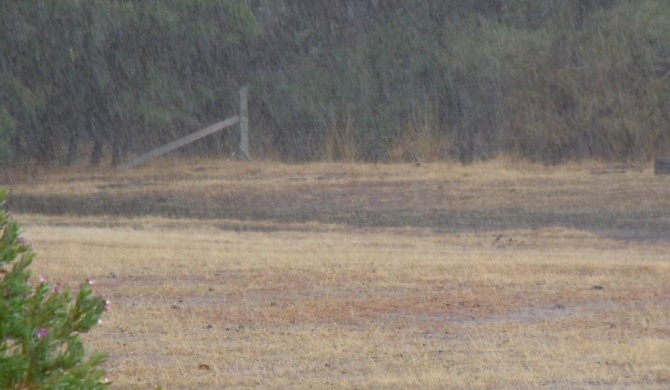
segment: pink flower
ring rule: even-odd
[[[95,279],[91,278],[87,278],[87,283],[92,286],[95,282]]]
[[[45,276],[41,275],[38,276],[38,281],[41,283],[45,283],[47,282],[47,278]]]
[[[46,328],[42,328],[34,331],[34,335],[39,339],[41,339],[47,336],[48,332],[48,329]]]

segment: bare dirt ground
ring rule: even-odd
[[[111,351],[107,368],[118,388],[149,388],[161,382],[166,388],[429,389],[665,389],[670,384],[670,180],[643,170],[610,170],[601,165],[551,168],[500,162],[465,167],[443,164],[384,165],[235,163],[166,163],[130,172],[47,173],[12,181],[10,204],[38,254],[34,272],[68,286],[92,275],[113,304],[102,325],[86,336],[93,348]]]

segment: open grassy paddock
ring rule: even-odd
[[[96,289],[112,301],[103,323],[85,337],[89,348],[111,352],[106,367],[117,389],[148,389],[159,383],[170,389],[266,388],[271,389],[617,389],[667,389],[670,385],[670,177],[654,176],[650,169],[629,169],[602,165],[547,167],[498,160],[465,167],[447,164],[364,165],[162,161],[133,171],[27,172],[4,173],[3,182],[13,191],[8,203],[38,255],[32,272],[73,288],[86,277],[96,278]]]

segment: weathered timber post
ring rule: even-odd
[[[669,175],[670,173],[670,157],[666,158],[656,158],[655,162],[655,166],[654,173],[658,175]]]
[[[153,159],[211,134],[239,123],[240,137],[239,152],[244,160],[251,161],[249,153],[248,126],[248,88],[245,86],[239,90],[240,106],[240,110],[239,114],[188,135],[177,140],[155,149],[123,164],[117,166],[117,169],[122,170],[129,169],[142,164]]]
[[[215,132],[234,125],[240,121],[237,115],[195,132],[142,155],[126,163],[117,166],[117,169],[124,170],[132,168],[183,146],[211,134]]]
[[[247,161],[251,161],[249,150],[248,127],[249,127],[248,112],[248,86],[242,86],[239,91],[240,106],[239,115],[240,142],[239,146],[239,150],[243,158],[247,160]]]

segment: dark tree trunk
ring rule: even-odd
[[[78,139],[77,133],[75,131],[69,135],[68,142],[68,150],[66,162],[67,166],[70,166],[76,162],[79,156]]]
[[[113,140],[112,147],[111,155],[112,161],[112,166],[116,166],[120,164],[122,159],[121,141],[118,138]]]
[[[132,146],[133,140],[133,136],[131,131],[128,131],[125,135],[115,138],[112,143],[112,165],[117,166],[125,161],[129,151]]]
[[[50,163],[54,162],[55,158],[55,154],[54,141],[50,136],[47,131],[42,130],[40,139],[38,140],[37,151],[37,160],[42,163]]]
[[[100,140],[95,140],[91,156],[91,164],[97,167],[100,163],[103,155],[103,142]]]

